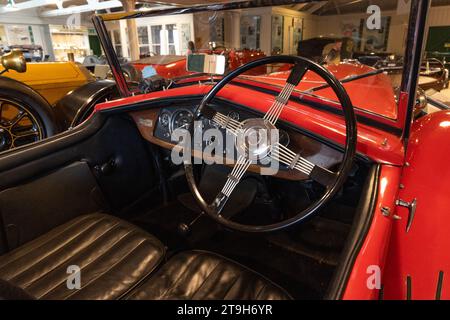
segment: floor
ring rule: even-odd
[[[439,92],[435,91],[431,91],[427,92],[431,98],[435,98],[434,99],[439,101],[442,102],[450,107],[450,88],[442,90]],[[430,105],[429,104],[426,111],[429,113],[438,111],[440,110],[435,107]]]
[[[237,261],[262,274],[284,288],[296,299],[321,299],[325,294],[338,262],[339,256],[350,228],[349,224],[335,220],[337,214],[339,214],[339,209],[333,207],[333,216],[318,217],[304,225],[286,231],[267,234],[247,234],[224,229],[205,216],[200,217],[191,227],[190,232],[186,233],[180,232],[180,223],[188,224],[199,215],[176,200],[157,208],[144,211],[135,217],[132,222],[154,235],[169,247],[169,253],[175,253],[182,250],[197,249],[212,251]],[[261,208],[248,213],[261,216]]]

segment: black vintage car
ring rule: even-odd
[[[349,59],[353,58],[354,44],[354,40],[348,37],[318,37],[298,42],[297,54],[300,56],[305,57],[314,61],[319,62],[326,60],[328,55],[328,60],[338,56],[342,59]]]

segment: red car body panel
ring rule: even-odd
[[[342,84],[349,94],[354,106],[369,113],[372,113],[393,121],[382,121],[400,127],[402,126],[397,125],[398,113],[395,96],[389,76],[384,73]],[[342,80],[350,76],[360,75],[376,70],[372,68],[361,64],[342,63],[338,65],[331,65],[326,67],[338,80]],[[325,84],[324,80],[316,74],[308,71],[296,89],[306,91],[312,88]],[[262,82],[283,86],[286,81],[289,71],[274,73],[267,76],[262,76],[246,77]],[[336,96],[331,89],[323,89],[314,93],[328,99],[336,100]]]
[[[243,50],[231,50],[227,52],[228,56],[228,66],[229,70],[233,70],[245,64],[258,59],[267,56],[262,51],[256,50],[245,49]],[[246,72],[245,74],[251,75],[255,75],[262,74],[266,73],[266,69],[265,66],[260,66]]]
[[[378,194],[371,224],[369,231],[354,263],[352,271],[348,280],[346,289],[342,299],[352,300],[357,299],[378,299],[380,294],[379,289],[373,288],[367,285],[369,278],[372,273],[371,266],[378,266],[382,272],[386,263],[386,258],[389,246],[389,242],[393,220],[392,216],[388,217],[382,214],[381,208],[388,208],[390,212],[395,212],[395,201],[397,198],[397,192],[401,175],[401,167],[383,165],[380,171],[378,190]]]
[[[407,295],[407,276],[411,278],[411,299],[437,299],[439,273],[443,272],[441,299],[450,299],[450,215],[448,210],[450,203],[448,184],[443,182],[450,181],[450,172],[447,168],[447,163],[450,156],[449,138],[450,134],[450,111],[441,111],[421,118],[413,123],[406,159],[408,165],[404,168],[401,181],[404,188],[399,191],[399,199],[410,202],[416,197],[417,207],[409,232],[405,232],[409,214],[407,208],[398,207],[396,214],[401,218],[394,225],[389,253],[383,282],[385,289],[385,299],[405,299]]]

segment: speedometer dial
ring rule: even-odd
[[[171,130],[173,131],[180,128],[184,129],[189,130],[193,120],[194,115],[193,114],[190,110],[182,109],[184,110],[178,110],[172,117]]]

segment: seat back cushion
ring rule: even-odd
[[[118,299],[125,295],[152,273],[164,258],[165,248],[159,240],[133,225],[112,216],[103,214],[91,214],[82,216],[56,228],[44,235],[26,244],[7,254],[0,257],[0,278],[7,281],[13,285],[21,288],[37,299],[82,299]]]

